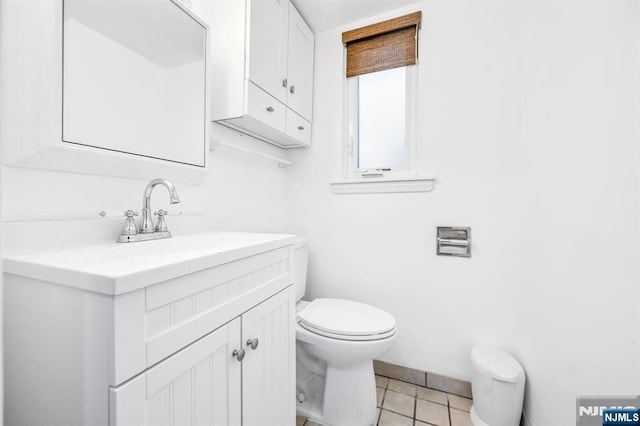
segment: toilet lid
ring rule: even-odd
[[[395,318],[388,313],[378,308],[362,303],[339,299],[324,299],[320,298],[313,301],[298,313],[297,320],[302,327],[322,335],[350,340],[369,340],[385,338],[395,333]]]

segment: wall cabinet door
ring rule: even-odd
[[[282,102],[286,103],[286,88],[283,83],[287,72],[287,49],[289,0],[250,0],[250,20],[249,63],[248,78],[261,88]]]
[[[314,38],[313,34],[293,5],[289,4],[289,11],[288,57],[288,70],[287,74],[289,87],[287,93],[287,106],[303,117],[308,121],[312,121],[313,70],[314,42]]]
[[[242,315],[242,335],[247,353],[242,365],[243,426],[278,425],[295,425],[295,333],[293,322],[295,295],[291,286]],[[257,346],[250,346],[257,338]]]
[[[240,347],[240,338],[241,320],[237,318],[184,349],[156,365],[140,376],[120,386],[110,390],[110,425],[125,426],[151,425],[155,426],[208,425],[241,425],[241,364],[232,356],[233,350]]]

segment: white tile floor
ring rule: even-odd
[[[377,404],[379,408],[378,426],[421,426],[425,425],[444,426],[471,426],[469,411],[472,403],[470,399],[447,393],[376,375],[377,395]],[[297,416],[296,426],[319,426],[315,422]]]

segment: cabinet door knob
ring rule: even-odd
[[[290,93],[294,94],[295,92],[295,87],[293,84],[290,88]]]
[[[265,109],[269,112],[273,112],[276,110],[271,106],[270,106]]]
[[[298,130],[302,131],[303,129],[304,131],[304,126],[298,126]]]
[[[244,349],[237,350],[237,349],[233,351],[232,356],[236,358],[237,360],[241,362],[244,358],[246,353]]]
[[[259,340],[258,338],[255,338],[247,340],[247,346],[251,347],[252,350],[258,349],[257,348],[259,344]]]
[[[288,85],[288,81],[286,78],[282,80],[282,86],[286,88]]]

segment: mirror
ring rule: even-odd
[[[204,167],[206,151],[205,131],[207,124],[205,78],[206,27],[176,1],[168,0],[64,0],[63,53],[63,112],[62,135],[64,142]]]

